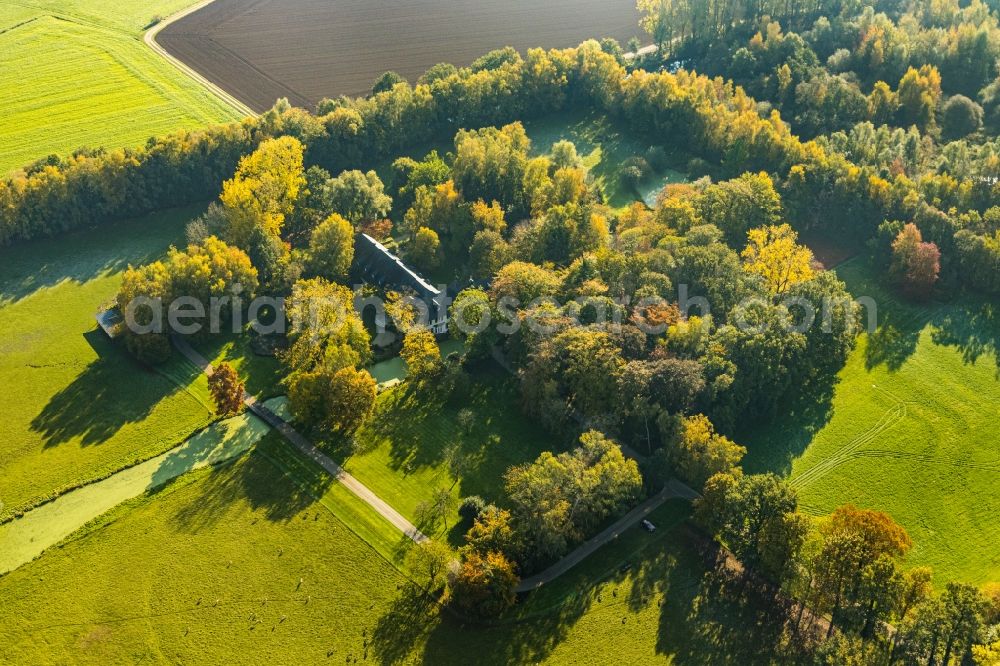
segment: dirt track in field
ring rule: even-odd
[[[489,50],[509,45],[523,51],[531,47],[569,47],[591,37],[616,37],[624,44],[632,36],[641,36],[634,0],[381,0],[219,0],[165,28],[155,39],[170,53],[257,111],[268,109],[278,97],[287,97],[294,105],[312,108],[324,97],[367,94],[374,80],[386,70],[395,70],[412,82],[431,65],[447,61],[462,67]]]

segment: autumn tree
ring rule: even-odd
[[[439,347],[433,333],[425,327],[414,327],[405,334],[400,355],[406,365],[409,377],[418,383],[437,376],[443,366]]]
[[[709,478],[719,473],[729,473],[740,464],[747,450],[723,435],[716,432],[710,420],[702,414],[686,417],[673,416],[661,418],[660,426],[663,431],[666,442],[666,454],[672,466],[681,476],[696,488],[701,488]]]
[[[239,377],[235,369],[229,363],[222,363],[215,367],[208,380],[210,390],[216,410],[216,414],[224,418],[236,415],[242,410],[245,391],[245,384]]]
[[[291,324],[291,347],[281,356],[292,372],[307,371],[320,367],[335,371],[343,367],[361,367],[369,361],[371,352],[369,334],[353,307],[354,295],[350,289],[321,278],[297,281],[286,303],[286,314]]]
[[[912,541],[904,529],[885,513],[846,505],[838,508],[820,528],[824,543],[816,558],[818,596],[814,605],[831,613],[830,633],[836,623],[852,626],[869,636],[879,622],[889,617],[898,608],[905,586],[897,564],[912,546]]]
[[[498,271],[510,261],[512,253],[510,245],[499,232],[490,230],[483,230],[476,233],[469,249],[469,266],[474,276],[480,278],[491,278],[496,275]]]
[[[470,551],[465,554],[461,567],[452,584],[452,596],[457,606],[466,612],[485,617],[495,617],[513,605],[515,600],[515,589],[519,581],[513,565],[505,556],[497,552],[479,553],[475,551]]]
[[[167,305],[181,297],[193,299],[216,320],[214,330],[212,321],[193,321],[189,323],[199,328],[198,332],[218,332],[226,325],[235,308],[253,298],[258,286],[258,273],[245,252],[224,242],[212,235],[198,243],[193,243],[184,250],[170,249],[165,259],[137,268],[129,267],[124,273],[116,301],[126,318],[125,341],[127,348],[142,361],[152,363],[163,362],[170,354]],[[141,334],[136,331],[155,327],[155,321],[160,321],[160,329]],[[175,333],[188,333],[182,329]]]
[[[286,136],[262,142],[257,150],[241,159],[233,178],[224,182],[220,200],[229,223],[226,238],[237,246],[245,248],[253,230],[259,227],[269,235],[276,237],[281,235],[286,217],[292,213],[301,188],[306,183],[303,171],[303,146],[295,137]]]
[[[748,243],[742,254],[746,269],[749,273],[761,276],[771,294],[783,294],[796,284],[812,279],[814,272],[811,265],[813,258],[812,252],[804,246],[797,244],[797,235],[787,223],[777,226],[769,226],[752,229],[747,233]]]
[[[892,261],[890,273],[893,278],[908,295],[917,298],[928,298],[931,293],[940,273],[940,252],[936,244],[923,241],[921,232],[914,223],[908,223],[892,243]]]
[[[594,430],[581,435],[579,446],[571,451],[558,454],[544,451],[534,463],[509,468],[505,475],[505,485],[515,515],[532,545],[533,556],[543,559],[561,555],[571,543],[578,541],[610,515],[618,513],[637,498],[642,486],[642,479],[636,462],[625,457],[616,443]]]
[[[455,138],[455,156],[452,171],[455,187],[467,201],[496,201],[504,210],[514,214],[515,219],[526,212],[522,183],[528,159],[527,155],[530,142],[521,123],[514,123],[501,128],[489,127],[478,130],[460,130]]]
[[[440,242],[438,234],[432,229],[425,227],[419,227],[416,232],[407,250],[407,256],[419,269],[428,270],[435,268],[438,263]]]
[[[343,435],[350,436],[363,424],[373,411],[377,392],[376,382],[366,370],[357,370],[349,365],[335,370],[325,367],[319,367],[311,371],[293,373],[287,381],[290,407],[297,419],[309,425]]]
[[[311,233],[308,256],[308,269],[313,274],[333,280],[343,280],[347,275],[353,261],[354,253],[354,231],[350,222],[337,213],[333,213],[317,226]]]
[[[509,556],[517,550],[517,535],[514,529],[512,515],[510,511],[489,505],[475,519],[472,525],[466,534],[466,548],[484,555],[490,552],[498,552]]]
[[[941,95],[941,77],[936,67],[932,65],[923,65],[918,69],[910,68],[900,81],[897,91],[899,121],[903,126],[915,125],[922,131],[933,130],[936,124],[935,117],[937,108]]]
[[[359,370],[370,358],[370,342],[368,333],[353,307],[353,294],[350,289],[321,278],[296,282],[286,304],[286,311],[292,324],[291,347],[280,355],[289,372],[283,383],[287,385],[290,406],[297,419],[312,426],[326,429],[344,435],[350,435],[364,422],[374,406],[376,384],[367,371]]]
[[[554,272],[534,264],[521,261],[514,261],[507,264],[500,270],[491,286],[491,293],[495,299],[500,299],[505,297],[515,299],[523,307],[538,298],[555,296],[560,286],[560,279]]]

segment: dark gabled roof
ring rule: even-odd
[[[125,322],[124,317],[118,307],[116,306],[98,312],[95,318],[101,329],[112,339],[118,337],[121,333]]]
[[[441,292],[430,284],[374,238],[362,233],[357,235],[355,242],[355,252],[352,273],[356,278],[388,288],[406,288],[412,290],[422,299],[429,302],[435,300]]]

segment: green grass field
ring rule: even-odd
[[[461,545],[464,531],[458,524],[457,505],[460,498],[478,494],[490,502],[502,498],[503,473],[511,466],[532,461],[543,451],[555,449],[558,445],[522,415],[516,381],[488,366],[475,372],[475,380],[458,405],[440,398],[432,391],[416,391],[407,383],[379,395],[374,416],[355,436],[359,452],[343,460],[344,468],[382,497],[389,498],[395,508],[420,527],[434,533],[447,533],[452,545]],[[447,489],[456,501],[446,520],[431,528],[422,523],[418,507],[440,489]],[[471,428],[464,431],[458,423],[458,413],[469,409]]]
[[[751,469],[777,469],[789,474],[805,509],[822,515],[845,503],[886,511],[905,527],[916,543],[907,560],[912,565],[932,565],[938,581],[961,580],[976,584],[1000,579],[1000,555],[995,546],[1000,540],[1000,435],[996,422],[996,407],[1000,402],[1000,371],[995,354],[1000,340],[1000,316],[994,304],[974,300],[916,305],[903,303],[880,285],[882,277],[871,270],[864,259],[854,259],[836,270],[855,296],[868,295],[878,302],[880,327],[873,335],[863,335],[840,375],[828,411],[809,421],[794,416],[778,427],[749,439]]]
[[[0,0],[0,103],[5,111],[0,122],[0,175],[51,154],[67,154],[82,146],[112,148],[141,145],[151,136],[237,119],[241,115],[143,44],[142,36],[155,16],[166,17],[194,3],[190,0],[138,0],[134,2],[114,2],[110,0]]]
[[[0,521],[63,490],[106,475],[129,464],[158,455],[210,421],[206,380],[190,365],[177,358],[156,372],[142,367],[97,329],[94,316],[100,305],[113,298],[127,263],[144,263],[161,255],[171,243],[183,242],[183,224],[198,213],[187,208],[0,250],[0,384],[7,387],[0,409]]]
[[[293,653],[305,663],[321,662],[332,649],[342,664],[347,654],[363,656],[365,639],[363,633],[395,593],[396,585],[406,580],[391,564],[377,556],[347,527],[311,499],[297,499],[296,488],[264,457],[253,453],[229,465],[190,474],[154,493],[121,506],[38,560],[0,579],[4,604],[0,624],[5,639],[0,647],[0,661],[11,663],[229,662],[243,654],[246,663],[283,662]]]
[[[229,464],[189,473],[156,492],[139,497],[111,511],[35,561],[0,578],[0,634],[0,661],[7,663],[216,663],[354,662],[459,664],[508,663],[514,660],[560,664],[587,663],[602,657],[636,663],[740,663],[767,642],[767,624],[752,610],[722,602],[725,583],[707,569],[681,522],[688,509],[681,503],[666,504],[651,517],[662,527],[653,536],[636,528],[603,549],[553,588],[537,593],[497,626],[482,626],[455,618],[413,592],[407,578],[356,535],[351,506],[322,488],[305,489],[272,460],[289,451],[269,436],[253,452]]]

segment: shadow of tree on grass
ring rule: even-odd
[[[916,349],[920,333],[927,321],[920,320],[915,322],[896,323],[899,317],[892,311],[883,320],[876,330],[869,334],[867,347],[865,353],[865,361],[866,369],[871,370],[883,364],[891,371],[896,371],[910,358]]]
[[[147,418],[159,401],[181,389],[168,381],[160,374],[142,365],[112,343],[101,331],[95,329],[83,335],[99,357],[89,365],[69,384],[53,395],[43,409],[31,420],[31,428],[43,438],[45,447],[52,447],[77,438],[83,446],[95,445],[105,442],[127,424],[139,422]],[[183,370],[183,376],[193,381],[195,370]]]
[[[234,503],[245,500],[253,510],[262,510],[269,521],[282,522],[290,520],[318,502],[334,481],[329,475],[309,468],[306,461],[292,459],[293,452],[279,452],[283,443],[279,434],[271,431],[248,455],[214,466],[208,477],[199,486],[204,489],[198,501],[190,503],[176,513],[175,519],[180,528],[192,533],[223,520]],[[275,476],[283,476],[287,482],[275,482]]]
[[[931,337],[935,344],[954,347],[959,350],[965,363],[975,365],[984,355],[1000,361],[1000,307],[989,301],[969,301],[935,318],[933,322],[936,328]],[[998,379],[1000,379],[1000,369],[998,369]]]

